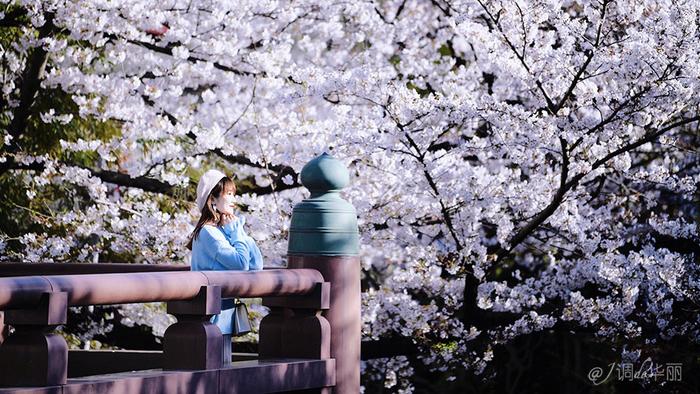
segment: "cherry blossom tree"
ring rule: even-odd
[[[307,196],[297,177],[303,164],[325,150],[347,163],[353,180],[343,195],[358,208],[362,241],[364,335],[366,339],[406,338],[416,345],[420,362],[451,379],[486,372],[495,347],[531,333],[552,329],[594,333],[602,341],[627,341],[631,353],[635,345],[681,338],[698,342],[698,216],[700,92],[700,6],[695,0],[451,1],[400,0],[351,2],[285,1],[21,1],[0,5],[1,130],[0,182],[6,193],[0,249],[4,260],[45,261],[187,261],[185,240],[197,215],[192,192],[200,174],[210,167],[222,168],[237,179],[242,207],[269,263],[282,265],[292,205]],[[380,375],[390,389],[411,391],[407,378],[416,365],[402,356]]]

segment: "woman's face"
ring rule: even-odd
[[[222,192],[219,197],[213,200],[213,204],[218,212],[222,214],[234,214],[235,207],[234,200],[235,193],[231,190],[227,190],[229,191]]]

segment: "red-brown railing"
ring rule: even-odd
[[[189,300],[197,296],[202,286],[220,286],[221,296],[227,298],[236,297],[247,298],[273,296],[302,295],[312,291],[316,283],[323,282],[323,278],[318,271],[309,269],[298,269],[292,270],[283,269],[279,270],[251,271],[242,272],[238,271],[163,272],[73,275],[11,277],[0,278],[0,310],[24,308],[30,308],[38,305],[43,293],[58,292],[66,292],[68,306],[85,305],[100,305]]]
[[[31,263],[9,262],[2,262],[0,265],[0,277],[30,276],[41,275],[68,275],[91,274],[122,273],[151,272],[190,271],[190,266],[183,264],[147,264],[125,263]]]
[[[312,269],[280,269],[251,272],[224,271],[188,272],[158,272],[0,277],[0,310],[5,310],[5,323],[14,327],[15,331],[0,347],[0,388],[0,393],[17,391],[19,386],[30,386],[48,392],[60,388],[65,392],[75,391],[146,392],[190,391],[211,392],[270,392],[307,389],[321,389],[335,385],[335,360],[330,357],[330,325],[319,312],[329,308],[330,287],[319,271]],[[163,370],[84,378],[67,378],[68,351],[64,338],[51,332],[57,325],[66,324],[67,306],[153,302],[168,301],[168,311],[179,319],[164,332]],[[259,359],[222,365],[222,336],[217,327],[210,323],[209,318],[220,311],[221,297],[232,298],[263,297],[263,304],[283,313],[276,313],[263,319],[260,329]]]

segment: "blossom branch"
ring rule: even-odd
[[[497,261],[500,261],[508,255],[536,229],[550,217],[555,212],[562,202],[565,194],[570,190],[578,185],[582,178],[594,170],[604,165],[614,158],[620,155],[631,151],[647,143],[652,141],[673,129],[695,122],[700,121],[700,116],[695,116],[677,121],[648,134],[644,137],[632,143],[628,144],[613,151],[593,163],[589,171],[580,173],[566,181],[568,174],[568,158],[565,141],[560,139],[562,146],[562,169],[560,186],[549,204],[513,236],[509,242],[509,246],[500,250],[497,255]]]
[[[492,14],[492,13],[481,0],[477,0],[477,1],[486,13],[489,19],[497,28],[507,45],[515,55],[528,73],[534,77],[535,77],[530,68],[525,60],[524,55],[519,52],[512,41],[509,38],[503,29],[497,17]],[[547,104],[547,108],[552,114],[556,114],[556,106],[544,88],[541,82],[538,78],[535,78],[535,84],[543,96]]]
[[[425,160],[425,152],[422,152],[418,146],[408,133],[403,132],[412,148],[416,151],[418,161],[420,162],[423,167],[423,171],[424,175],[436,197],[441,208],[441,212],[446,225],[455,243],[457,250],[463,249],[463,245],[460,241],[453,224],[451,215],[449,214],[448,209],[441,197],[440,193],[434,180],[427,168]],[[403,131],[403,125],[397,123],[398,127]]]
[[[65,165],[88,170],[92,176],[100,179],[104,182],[110,183],[121,186],[140,189],[149,192],[168,196],[178,198],[182,197],[181,187],[172,185],[152,177],[144,176],[138,176],[134,177],[128,174],[116,171],[96,169],[67,163],[60,163]],[[287,185],[279,179],[275,179],[275,185],[250,187],[244,184],[238,186],[238,191],[243,194],[249,193],[259,195],[266,195],[297,187],[295,184]],[[45,169],[45,165],[39,162],[35,162],[28,164],[18,163],[11,159],[7,159],[4,163],[0,163],[0,174],[4,173],[10,170],[30,170],[36,172],[41,172]],[[188,187],[196,187],[195,183],[191,181]]]
[[[210,62],[214,68],[223,71],[232,73],[241,76],[258,76],[265,77],[266,75],[264,72],[258,73],[240,70],[220,63],[211,61],[195,56],[188,56],[185,60],[191,63],[206,62]],[[155,44],[143,41],[128,39],[124,40],[131,44],[145,48],[153,51],[159,53],[171,56],[173,56],[173,50],[176,45],[172,44],[163,47]],[[112,40],[118,40],[123,39],[113,34],[105,34],[106,37]]]

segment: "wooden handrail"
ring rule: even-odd
[[[8,309],[31,308],[38,304],[43,293],[66,292],[68,305],[101,305],[166,301],[177,301],[193,299],[199,292],[201,287],[213,285],[221,287],[221,297],[239,297],[243,298],[273,296],[301,295],[311,292],[317,284],[324,281],[323,276],[315,269],[277,269],[275,270],[252,271],[149,272],[145,273],[135,273],[41,276],[8,277],[0,279],[0,310]]]
[[[70,275],[93,274],[122,273],[151,272],[184,271],[190,271],[190,266],[183,264],[147,264],[125,263],[34,263],[2,262],[0,265],[0,277],[32,276],[39,275]]]

